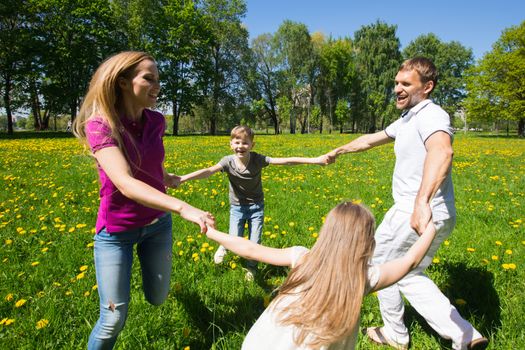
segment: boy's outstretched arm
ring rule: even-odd
[[[217,164],[213,166],[208,168],[201,169],[185,175],[180,176],[180,182],[181,184],[187,181],[197,179],[202,179],[207,178],[216,173],[222,170],[222,166],[219,164]]]
[[[274,158],[270,158],[270,164],[277,165],[292,165],[307,164],[326,165],[331,163],[330,159],[327,155],[323,155],[318,157],[313,158],[299,157]]]
[[[221,232],[210,226],[209,225],[206,234],[208,238],[215,241],[227,249],[244,258],[250,260],[254,260],[272,265],[283,266],[291,266],[292,262],[291,248],[281,248],[283,249],[267,247],[250,241],[241,237],[231,235]]]
[[[397,282],[412,270],[418,266],[430,247],[436,233],[436,230],[434,225],[431,221],[418,239],[406,253],[403,257],[392,260],[380,265],[379,268],[380,272],[380,276],[377,284],[374,288],[375,291],[385,288]]]

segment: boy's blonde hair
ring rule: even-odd
[[[284,296],[292,297],[293,301],[279,312],[278,317],[281,324],[294,326],[298,328],[294,341],[299,345],[317,348],[340,341],[351,333],[358,322],[363,298],[368,289],[367,282],[368,266],[375,247],[374,233],[375,229],[375,220],[370,211],[363,206],[349,202],[342,202],[329,212],[321,229],[318,240],[300,264],[292,270],[283,284],[273,305],[277,305]]]
[[[98,67],[91,80],[88,91],[85,96],[79,112],[73,123],[73,133],[82,141],[86,143],[86,136],[85,125],[90,118],[95,116],[105,119],[111,130],[111,137],[117,141],[119,147],[127,158],[127,151],[123,148],[122,136],[119,131],[124,129],[119,116],[124,103],[121,89],[118,82],[119,78],[131,79],[138,64],[146,59],[155,62],[154,58],[147,53],[135,51],[126,51],[114,55],[108,58]]]
[[[249,141],[253,141],[255,135],[253,131],[250,127],[242,125],[241,125],[234,127],[231,131],[231,139],[238,138],[246,137],[247,138],[251,140]]]

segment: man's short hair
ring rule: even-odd
[[[255,135],[253,131],[250,127],[242,125],[241,125],[234,127],[231,131],[231,139],[242,137],[246,137],[253,141]]]
[[[425,57],[415,57],[404,61],[400,66],[399,71],[416,70],[420,77],[420,79],[423,84],[431,80],[434,84],[434,89],[437,84],[438,80],[438,74],[437,69],[433,62],[429,59]]]

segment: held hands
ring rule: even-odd
[[[176,188],[182,183],[181,178],[182,177],[169,173],[171,174],[167,174],[164,178],[164,184],[166,187],[175,188]]]
[[[410,220],[410,225],[416,232],[420,237],[431,221],[432,217],[432,213],[430,208],[430,204],[425,202],[419,202],[416,200],[413,213]]]
[[[180,211],[180,216],[185,219],[194,223],[200,226],[201,233],[206,233],[208,227],[215,227],[215,217],[211,213],[202,211],[202,210],[195,208],[189,205]]]
[[[330,156],[329,158],[329,154],[326,154],[315,158],[315,164],[317,164],[323,166],[331,164],[335,162],[335,157],[331,158]]]
[[[325,156],[327,160],[327,164],[331,164],[335,162],[338,154],[337,154],[336,150],[334,150],[324,155],[324,158]]]

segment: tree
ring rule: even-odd
[[[49,113],[68,113],[74,119],[82,96],[85,92],[91,76],[99,64],[108,54],[120,51],[122,47],[115,34],[115,24],[109,2],[105,0],[33,0],[35,12],[39,19],[38,33],[40,41],[46,44],[42,52],[43,78],[42,91],[46,104],[46,111],[48,115],[41,128],[48,128]]]
[[[10,0],[4,0],[0,5],[0,47],[3,47],[0,51],[0,85],[2,92],[2,100],[6,113],[6,129],[9,134],[13,134],[13,118],[12,114],[13,108],[13,97],[12,93],[18,80],[22,74],[22,68],[28,53],[28,48],[27,44],[30,37],[27,25],[29,16],[28,1]]]
[[[437,103],[452,116],[460,109],[462,100],[464,99],[466,94],[465,86],[465,72],[473,64],[473,57],[472,50],[465,47],[458,42],[443,43],[436,35],[431,33],[419,36],[406,47],[403,52],[403,56],[407,59],[417,56],[423,56],[431,59],[435,64],[439,74],[438,83],[431,95],[433,100]]]
[[[276,52],[274,37],[270,34],[263,34],[252,40],[251,46],[253,61],[253,66],[252,73],[248,80],[248,85],[257,111],[259,111],[268,116],[274,126],[274,130],[275,134],[279,134],[280,130],[280,121],[277,109],[277,100],[279,93],[279,86],[282,75],[279,66],[279,61]]]
[[[330,38],[320,49],[320,76],[318,80],[318,88],[322,93],[320,100],[321,109],[328,112],[331,124],[340,124],[341,129],[345,120],[336,120],[336,115],[335,110],[340,101],[344,101],[344,105],[352,104],[355,100],[355,96],[353,93],[354,82],[356,78],[355,59],[351,40],[347,38],[334,40]]]
[[[401,55],[399,50],[400,42],[396,35],[397,26],[391,26],[378,20],[376,23],[366,26],[361,27],[354,35],[354,45],[356,52],[356,65],[360,86],[357,88],[361,91],[359,97],[363,102],[359,103],[360,107],[359,113],[363,113],[365,117],[364,121],[367,125],[367,132],[375,132],[378,126],[377,119],[379,115],[384,116],[378,125],[383,129],[385,122],[385,113],[387,106],[391,103],[393,98],[394,78],[397,72],[401,59]]]
[[[275,35],[277,54],[283,76],[283,80],[280,88],[282,93],[287,95],[289,101],[294,101],[294,92],[305,89],[311,89],[313,85],[313,80],[315,77],[315,65],[314,52],[311,38],[306,25],[288,20],[285,20],[279,27]],[[295,133],[297,116],[294,112],[298,111],[298,107],[294,105],[290,119],[290,133]],[[310,101],[312,98],[313,93],[310,93]]]
[[[503,31],[502,35],[493,46],[492,51],[486,54],[470,72],[467,82],[468,95],[465,104],[468,118],[475,120],[490,120],[494,121],[500,119],[518,122],[518,136],[525,137],[525,21],[519,25],[511,27]]]
[[[203,69],[205,85],[204,95],[209,101],[210,109],[210,134],[215,135],[217,131],[217,126],[221,112],[225,113],[239,100],[238,96],[242,97],[244,94],[243,89],[245,80],[243,78],[247,74],[250,52],[248,44],[248,33],[241,23],[241,18],[246,14],[246,3],[242,0],[202,0],[202,10],[210,31],[210,35],[207,48],[207,69]]]

